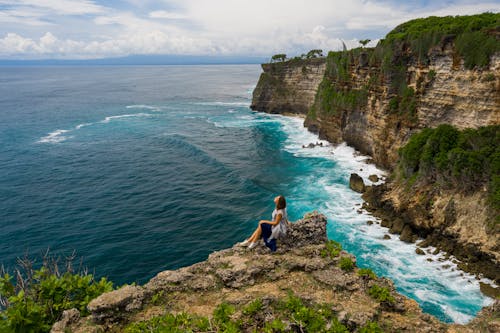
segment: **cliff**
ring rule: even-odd
[[[400,233],[404,241],[413,241],[419,237],[427,238],[421,246],[435,245],[467,262],[462,268],[486,276],[500,282],[500,224],[498,220],[500,209],[493,201],[500,183],[499,172],[496,168],[495,149],[500,146],[500,135],[493,136],[488,144],[493,152],[485,157],[478,151],[473,139],[469,140],[468,156],[464,153],[465,163],[477,162],[479,166],[487,166],[489,170],[469,170],[469,182],[475,181],[477,174],[486,173],[486,177],[477,180],[474,185],[464,188],[454,174],[462,173],[460,164],[439,173],[415,169],[413,175],[401,173],[400,150],[408,144],[410,138],[426,128],[435,128],[443,124],[448,124],[460,129],[496,126],[500,124],[500,29],[498,25],[500,14],[487,13],[482,15],[418,19],[402,24],[389,33],[375,48],[360,48],[347,51],[330,52],[326,58],[323,76],[306,117],[305,124],[310,130],[333,143],[346,142],[361,152],[370,155],[377,165],[393,172],[391,180],[381,188],[372,190],[366,197],[369,203],[364,206],[385,220],[385,225],[395,233]],[[254,110],[270,112],[263,97],[267,90],[278,91],[283,78],[268,71],[261,75],[269,77],[266,85],[258,85],[254,92]],[[288,82],[283,84],[289,91],[293,91]],[[287,63],[283,63],[281,71],[286,72]],[[475,155],[481,155],[482,161],[476,161]],[[286,112],[293,108],[290,102]],[[276,106],[272,112],[279,112]]]
[[[254,91],[251,109],[272,113],[282,113],[307,114],[314,100],[319,85],[323,78],[326,65],[325,58],[316,58],[307,60],[292,60],[285,63],[274,63],[262,65],[263,72]]]
[[[341,250],[337,243],[326,240],[326,217],[317,213],[311,213],[292,225],[285,240],[281,241],[277,252],[273,254],[262,245],[252,250],[236,245],[232,248],[212,253],[206,261],[173,271],[161,272],[143,286],[125,286],[117,290],[103,294],[90,302],[88,306],[91,316],[80,318],[79,313],[76,309],[65,311],[62,319],[53,326],[52,333],[73,332],[186,332],[347,332],[354,331],[377,332],[382,329],[386,332],[474,332],[479,328],[493,332],[500,327],[498,316],[498,304],[486,309],[476,320],[467,326],[443,324],[428,314],[423,314],[416,302],[396,293],[390,280],[377,277],[369,270],[356,268],[355,257]]]

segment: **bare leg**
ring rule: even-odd
[[[262,232],[260,225],[259,225],[251,236],[248,238],[249,242],[256,242],[260,239]]]

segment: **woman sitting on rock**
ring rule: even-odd
[[[279,195],[274,200],[276,207],[272,214],[272,221],[264,220],[259,221],[259,225],[251,236],[239,245],[246,246],[250,249],[254,248],[261,237],[262,237],[267,247],[269,247],[272,252],[276,251],[276,239],[285,235],[287,229],[288,221],[286,209],[286,201],[283,195]]]

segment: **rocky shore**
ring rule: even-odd
[[[134,332],[134,327],[150,327],[153,332],[155,323],[161,322],[161,318],[177,318],[182,315],[185,319],[182,325],[187,325],[189,318],[204,318],[211,329],[193,331],[268,332],[326,332],[328,328],[335,332],[376,332],[375,327],[387,332],[496,332],[500,330],[499,303],[484,309],[476,319],[466,326],[445,324],[430,315],[423,313],[416,302],[397,293],[391,281],[374,275],[370,270],[356,268],[356,257],[339,249],[337,244],[326,239],[326,217],[314,211],[293,224],[286,238],[280,241],[278,251],[272,254],[263,244],[252,250],[236,245],[229,249],[212,253],[207,260],[178,270],[161,272],[143,286],[128,285],[94,299],[88,306],[91,316],[81,317],[76,309],[65,311],[62,320],[53,325],[52,333],[75,332]],[[235,330],[223,329],[220,320],[220,309],[232,309],[226,318]],[[173,326],[167,332],[177,332]],[[177,321],[171,325],[181,325]]]

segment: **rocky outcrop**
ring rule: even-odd
[[[365,192],[365,185],[363,179],[358,174],[354,173],[353,172],[350,176],[349,183],[349,187],[354,191],[361,193]]]
[[[251,109],[271,113],[284,113],[301,114],[306,115],[313,103],[319,84],[323,78],[326,65],[325,58],[317,58],[305,60],[291,60],[281,63],[262,64],[263,72],[253,93]]]
[[[446,332],[448,327],[431,316],[422,313],[416,302],[396,293],[392,281],[362,273],[355,266],[355,257],[343,251],[337,251],[330,243],[326,243],[326,217],[315,212],[292,224],[286,240],[281,240],[277,252],[271,253],[263,244],[252,250],[237,245],[229,249],[212,253],[206,261],[174,271],[161,272],[143,286],[128,286],[100,296],[89,304],[90,317],[81,318],[71,315],[73,319],[64,321],[64,330],[74,332],[121,332],[130,324],[144,321],[170,313],[187,313],[191,315],[211,317],[214,310],[224,301],[237,309],[232,317],[240,326],[242,332],[263,331],[263,327],[278,318],[284,321],[284,332],[302,331],[300,322],[285,320],[283,304],[292,294],[311,307],[321,308],[351,331],[357,331],[362,327],[376,323],[387,332],[405,331],[410,329],[414,332]],[[378,299],[371,291],[379,287],[388,292],[384,299]],[[251,304],[259,303],[259,311],[249,316]],[[341,268],[344,261],[353,262],[354,268]],[[496,307],[488,311],[488,320],[499,311]],[[467,326],[453,325],[455,332],[466,330]],[[498,318],[488,325],[497,325]]]

